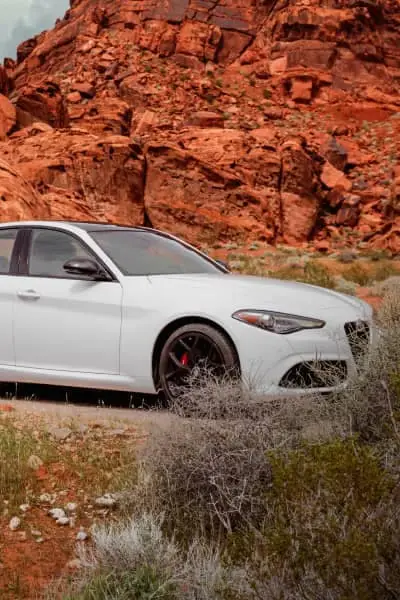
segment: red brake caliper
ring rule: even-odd
[[[184,353],[181,358],[181,362],[182,366],[187,366],[188,364],[189,358],[188,353]]]

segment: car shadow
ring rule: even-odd
[[[67,403],[81,405],[101,406],[119,408],[152,409],[163,408],[163,402],[158,396],[154,395],[96,389],[78,388],[72,387],[54,386],[42,384],[25,384],[9,382],[2,382],[0,385],[0,396],[3,400],[14,399]]]

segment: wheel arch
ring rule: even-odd
[[[240,358],[235,344],[232,338],[224,328],[211,319],[209,319],[202,317],[189,316],[176,319],[168,324],[162,329],[157,338],[153,348],[152,359],[152,369],[153,381],[157,390],[159,373],[158,372],[159,360],[162,348],[170,335],[175,331],[182,326],[190,324],[199,324],[208,325],[212,327],[220,333],[225,336],[231,347],[235,355],[235,359],[240,373],[241,371]]]

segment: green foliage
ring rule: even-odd
[[[355,263],[343,271],[343,276],[346,280],[351,281],[359,285],[364,286],[368,285],[371,277],[369,271],[363,265],[359,263]]]
[[[263,95],[265,99],[269,100],[272,96],[272,93],[270,89],[266,88],[263,91]]]
[[[301,577],[306,568],[312,568],[329,586],[336,586],[341,578],[345,589],[349,580],[357,585],[358,592],[351,596],[351,586],[342,597],[361,597],[368,592],[378,574],[378,554],[384,551],[388,532],[384,530],[382,519],[378,509],[391,493],[394,483],[381,467],[377,458],[371,449],[350,439],[302,448],[291,452],[269,456],[273,474],[273,487],[266,500],[270,505],[271,522],[265,523],[265,546],[268,556],[278,566],[289,563],[295,577]]]
[[[374,262],[376,263],[368,266],[360,263],[355,263],[348,267],[343,273],[343,277],[348,280],[356,283],[362,286],[366,286],[371,284],[374,282],[379,282],[399,274],[399,268],[391,260],[382,260]]]
[[[241,564],[246,561],[252,563],[256,580],[265,577],[265,568],[286,580],[288,587],[296,587],[309,573],[313,573],[315,588],[320,581],[326,590],[337,591],[331,598],[373,600],[381,597],[382,589],[378,581],[380,568],[388,551],[393,553],[397,552],[397,542],[393,543],[391,532],[393,514],[392,509],[392,495],[396,482],[382,467],[373,450],[354,439],[332,441],[316,445],[306,444],[295,450],[269,452],[268,459],[272,468],[273,481],[265,497],[265,522],[261,537],[252,533],[237,533],[229,539],[228,552],[232,560]],[[298,598],[310,597],[299,593]]]
[[[307,261],[303,268],[289,267],[284,267],[271,274],[274,278],[289,280],[294,280],[300,282],[327,288],[331,289],[335,289],[335,280],[329,272],[326,267],[314,261]]]
[[[64,595],[62,600],[175,600],[178,598],[175,587],[171,584],[163,582],[151,566],[145,566],[136,570],[121,572],[114,571],[106,572],[102,571],[94,575],[83,585],[81,590]]]

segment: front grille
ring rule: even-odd
[[[345,331],[354,359],[357,364],[362,361],[367,351],[370,339],[370,328],[368,323],[364,321],[354,321],[350,322],[347,322],[344,326]]]
[[[312,361],[299,363],[292,367],[282,378],[279,385],[284,388],[298,388],[302,389],[329,388],[334,387],[345,381],[347,377],[347,365],[346,361],[330,360],[322,360],[318,361]]]

